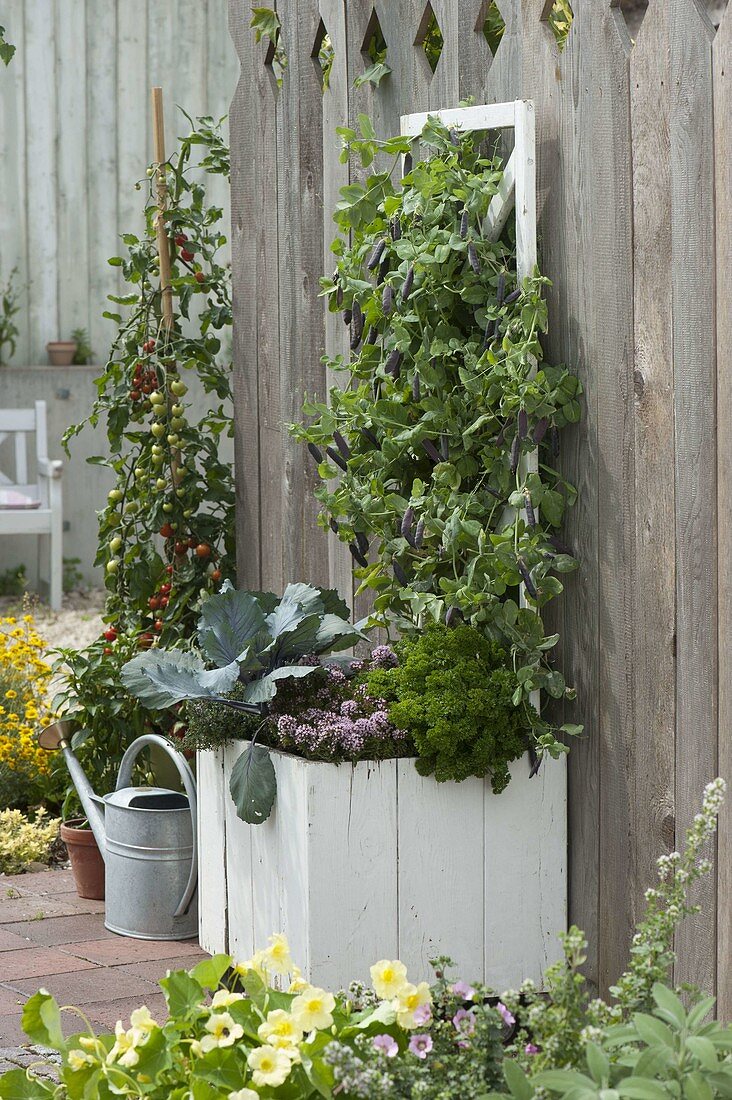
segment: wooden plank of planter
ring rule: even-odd
[[[224,786],[224,844],[219,834],[217,859],[225,858],[226,868],[228,951],[239,961],[243,962],[252,956],[256,947],[266,946],[266,943],[254,945],[254,873],[250,827],[238,817],[229,789],[229,781],[234,764],[246,746],[241,742],[233,742],[225,745],[223,770]]]
[[[558,935],[567,927],[567,859],[566,760],[545,760],[537,775],[530,779],[528,759],[524,757],[511,765],[511,783],[499,796],[493,793],[488,782],[484,784],[485,913],[485,982],[498,990],[516,985],[518,962],[524,976],[541,985],[546,967],[562,955]]]
[[[226,798],[231,801],[228,789],[228,775],[225,770],[224,749],[220,748],[197,753],[199,904],[199,941],[202,948],[212,954],[227,951],[227,865],[221,841],[225,836]]]

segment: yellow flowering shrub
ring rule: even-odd
[[[0,811],[0,873],[13,874],[23,872],[31,862],[48,862],[49,850],[58,833],[59,819],[49,817],[44,809],[38,809],[34,820],[29,819],[18,810],[8,810]]]
[[[7,617],[0,619],[0,806],[26,807],[42,801],[53,784],[51,774],[52,758],[37,745],[37,731],[52,719],[47,697],[52,667],[42,658],[45,648],[43,640],[35,630],[32,615],[26,615],[21,618]]]

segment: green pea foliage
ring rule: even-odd
[[[361,134],[343,128],[344,156],[359,155],[363,167],[386,163],[364,181],[343,187],[334,217],[341,233],[332,246],[337,269],[320,283],[331,311],[342,311],[350,326],[352,356],[325,357],[326,367],[345,376],[325,400],[309,399],[303,407],[308,422],[291,428],[317,461],[322,523],[350,545],[362,591],[374,593],[370,623],[409,632],[431,621],[451,622],[461,617],[501,643],[516,674],[515,702],[527,704],[537,748],[557,755],[564,750],[555,730],[529,702],[537,688],[554,698],[573,697],[562,676],[546,659],[559,636],[545,636],[539,612],[564,589],[560,577],[578,564],[558,536],[566,508],[577,495],[557,469],[560,431],[580,417],[581,384],[570,370],[545,362],[539,336],[547,330],[546,279],[537,274],[518,282],[513,231],[509,225],[495,242],[484,231],[489,205],[504,176],[499,158],[486,152],[486,134],[449,132],[432,117],[421,135],[421,156],[398,184],[394,179],[401,156],[411,156],[411,142],[404,137],[379,142],[368,118],[360,116]]]
[[[463,780],[470,776],[490,775],[493,790],[498,794],[510,781],[508,764],[525,753],[530,726],[525,711],[514,704],[513,697],[517,684],[516,676],[506,665],[506,653],[495,641],[491,641],[478,629],[464,623],[452,629],[439,624],[429,624],[421,635],[407,638],[397,646],[401,663],[394,668],[373,670],[366,679],[369,693],[386,699],[389,704],[389,719],[395,725],[410,732],[418,752],[416,767],[422,776],[434,774],[437,781]]]

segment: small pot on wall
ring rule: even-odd
[[[67,366],[72,364],[77,349],[77,345],[75,341],[52,341],[47,344],[47,349],[50,365],[59,366]]]
[[[61,824],[60,835],[67,848],[78,896],[85,899],[105,900],[105,864],[91,829],[79,827],[85,822],[80,819],[71,819]]]

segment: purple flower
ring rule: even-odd
[[[459,980],[450,987],[450,991],[455,995],[465,1000],[472,1000],[475,996],[475,990],[462,980]]]
[[[409,1051],[422,1060],[426,1059],[428,1053],[432,1050],[433,1044],[432,1038],[428,1033],[422,1034],[415,1034],[410,1038],[409,1045]]]
[[[461,1008],[456,1013],[452,1020],[454,1026],[463,1036],[473,1034],[476,1022],[474,1012],[467,1010]]]
[[[398,1052],[398,1044],[390,1034],[379,1034],[373,1038],[373,1045],[376,1050],[384,1053],[387,1057],[392,1058],[396,1056]]]
[[[421,1004],[413,1011],[413,1019],[416,1024],[420,1025],[424,1025],[429,1023],[432,1017],[432,1012],[430,1004]]]
[[[509,1027],[515,1025],[515,1018],[505,1005],[499,1001],[496,1007],[505,1024]]]
[[[527,1043],[524,1049],[527,1055],[534,1055],[539,1052],[539,1048],[532,1043]]]
[[[372,664],[377,667],[386,668],[394,667],[398,664],[398,660],[393,650],[387,645],[379,645],[372,650],[371,657]]]

